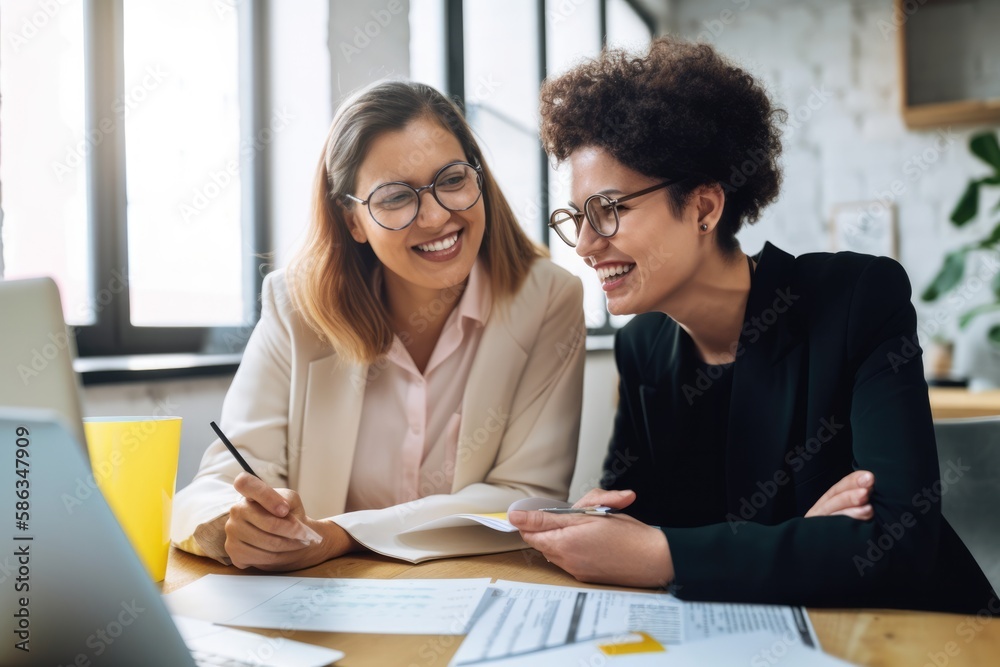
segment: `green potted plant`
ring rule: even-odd
[[[985,132],[974,135],[969,142],[970,151],[993,169],[993,173],[984,177],[970,180],[964,192],[950,215],[950,220],[954,226],[961,228],[979,216],[980,192],[983,187],[1000,187],[1000,144],[995,133]],[[951,252],[945,257],[943,265],[931,283],[924,291],[921,298],[927,302],[933,302],[959,285],[965,276],[968,256],[973,253],[987,252],[994,255],[994,261],[1000,254],[1000,219],[998,219],[989,234],[980,240],[969,243]],[[990,278],[992,301],[974,307],[960,316],[958,324],[960,329],[965,329],[973,319],[982,314],[1000,310],[1000,271],[996,271]],[[987,340],[1000,349],[1000,324],[995,324],[988,329]],[[1000,211],[1000,203],[990,211],[994,213]]]

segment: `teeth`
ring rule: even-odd
[[[627,273],[636,265],[633,264],[621,264],[617,265],[610,265],[597,268],[597,273],[601,282],[605,282],[610,278]]]
[[[457,242],[458,232],[457,232],[452,235],[441,240],[426,244],[418,245],[416,246],[419,250],[427,252],[444,250],[453,246]]]

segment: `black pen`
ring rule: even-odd
[[[238,451],[221,430],[219,426],[214,421],[210,421],[210,425],[223,443],[241,466],[246,472],[260,479],[259,475],[257,475]],[[297,521],[306,532],[307,539],[299,539],[306,544],[322,542],[322,537],[307,525],[293,516],[291,518]]]
[[[210,424],[213,429],[223,443],[235,458],[242,468],[248,473],[260,479],[259,475],[257,475],[222,431],[215,421],[211,421]]]

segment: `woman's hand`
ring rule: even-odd
[[[844,477],[826,492],[810,509],[805,515],[806,518],[821,516],[835,516],[840,515],[847,516],[860,520],[869,520],[873,518],[874,514],[870,499],[874,484],[874,476],[870,471],[860,470],[852,473]]]
[[[226,533],[225,549],[233,564],[242,570],[251,567],[271,571],[295,570],[310,567],[358,548],[358,543],[338,525],[331,521],[316,521],[306,516],[299,494],[289,489],[274,489],[258,478],[242,472],[234,481],[234,488],[244,497],[232,507],[225,527]]]
[[[668,544],[663,532],[624,514],[601,516],[579,515],[558,515],[535,511],[514,511],[507,516],[511,523],[520,530],[524,541],[539,551],[550,561],[584,582],[612,584],[637,587],[663,587],[673,579],[674,573]],[[575,506],[605,505],[621,509],[634,502],[635,494],[631,491],[606,491],[595,489],[584,496]]]
[[[632,504],[636,498],[635,492],[631,490],[607,490],[596,488],[591,490],[574,503],[573,507],[579,507],[606,506],[618,509],[623,509]]]

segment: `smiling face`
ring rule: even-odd
[[[429,189],[421,192],[419,211],[413,223],[405,229],[394,231],[383,228],[372,218],[367,206],[356,204],[347,209],[345,217],[355,242],[369,244],[385,270],[384,276],[388,290],[412,294],[424,290],[441,290],[459,285],[467,279],[481,247],[486,226],[485,205],[482,197],[467,211],[449,211],[440,205]],[[401,130],[385,132],[373,141],[359,169],[353,195],[366,200],[378,185],[391,182],[403,182],[417,188],[430,184],[441,168],[450,163],[468,160],[457,137],[433,119],[422,117],[412,121]],[[442,191],[439,196],[448,201]]]
[[[685,205],[679,216],[672,209],[667,191],[660,189],[621,204],[618,209],[620,221],[618,232],[610,238],[600,237],[585,220],[575,250],[597,272],[607,296],[609,312],[617,315],[667,310],[694,276],[705,253],[711,252],[714,244],[699,225],[709,222],[711,232],[719,216],[704,217],[696,197]],[[571,209],[581,210],[590,195],[600,193],[613,199],[631,194],[661,183],[663,179],[650,178],[628,168],[599,147],[584,147],[573,152],[569,158],[572,174]]]

